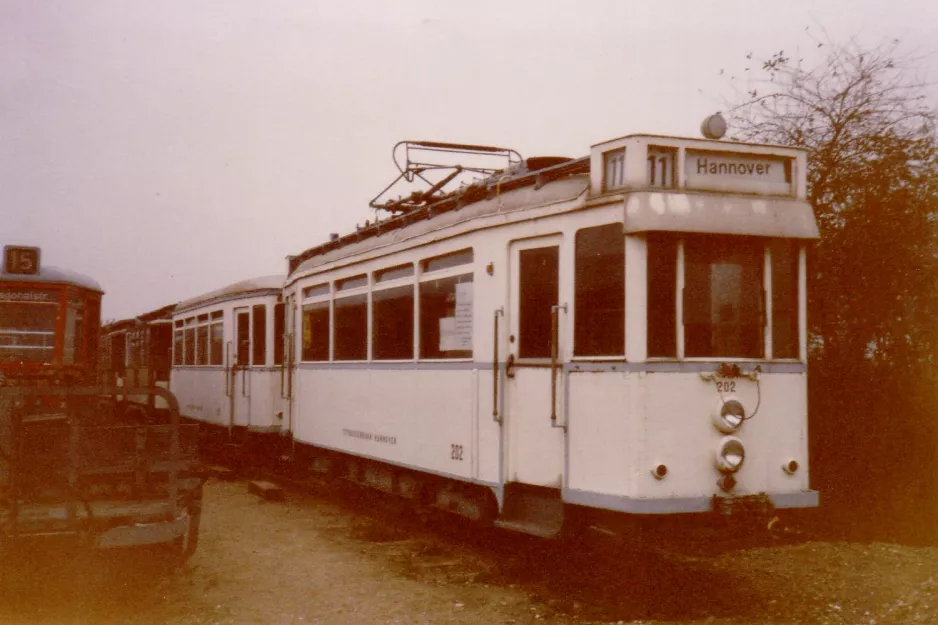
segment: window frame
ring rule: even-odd
[[[803,312],[806,307],[804,281],[806,276],[805,263],[805,243],[801,239],[778,237],[744,237],[740,235],[673,232],[656,233],[674,238],[675,243],[675,299],[674,304],[676,356],[653,356],[646,354],[646,360],[652,362],[711,362],[716,360],[727,362],[759,362],[804,363],[806,359]],[[686,356],[687,341],[685,329],[686,247],[687,239],[695,236],[724,237],[728,239],[735,237],[758,241],[761,245],[761,264],[762,292],[760,296],[762,300],[761,356],[755,357],[723,356]],[[794,347],[797,355],[792,357],[775,357],[774,300],[776,296],[774,285],[774,263],[771,252],[772,247],[779,242],[786,242],[791,245],[792,253],[791,261],[794,269],[794,324],[797,330]],[[651,288],[646,272],[646,307]],[[646,347],[649,334],[647,313],[645,323]],[[646,271],[648,267],[648,247],[646,246]]]
[[[806,357],[804,349],[806,343],[802,312],[805,305],[805,294],[804,282],[806,275],[804,263],[805,259],[806,247],[804,241],[797,239],[773,238],[766,241],[766,266],[768,270],[766,306],[766,327],[769,329],[766,348],[767,358],[779,362],[803,362]],[[779,357],[775,355],[776,333],[775,307],[777,294],[775,288],[775,260],[772,254],[773,247],[780,243],[787,243],[790,247],[793,273],[792,277],[795,299],[794,298],[793,323],[795,332],[794,343],[795,356],[789,356]]]
[[[419,286],[415,280],[416,276],[411,275],[387,280],[379,284],[375,284],[371,291],[369,299],[369,345],[368,349],[370,360],[377,362],[412,362],[417,359],[418,351],[418,341],[417,334],[419,330],[417,315],[419,292]],[[410,356],[402,358],[380,358],[375,355],[376,333],[375,335],[377,325],[375,321],[375,294],[403,288],[409,287],[411,291],[411,312],[410,317],[411,345]]]
[[[277,367],[283,367],[285,360],[285,348],[284,337],[286,334],[286,304],[282,301],[276,301],[273,306],[272,321],[272,366]]]
[[[619,192],[627,187],[626,178],[626,159],[627,151],[625,146],[603,152],[603,166],[602,189],[603,193]],[[610,181],[610,173],[614,174],[613,176],[614,180]]]
[[[184,328],[183,339],[183,351],[184,355],[183,362],[183,366],[190,367],[195,366],[196,358],[196,348],[197,344],[196,327],[196,318],[194,314],[184,319],[183,330]],[[191,359],[190,356],[190,342],[191,344]]]
[[[333,328],[333,303],[330,285],[330,293],[319,295],[309,298],[304,299],[300,302],[298,319],[299,327],[299,356],[298,363],[315,363],[332,362]],[[325,359],[307,359],[305,355],[304,344],[304,328],[307,306],[317,306],[321,307],[324,303],[327,314],[328,328],[326,332],[326,355]]]
[[[200,367],[209,365],[210,349],[209,349],[211,338],[209,326],[210,326],[210,317],[208,313],[201,313],[196,316],[196,342],[195,365]],[[200,335],[204,333],[204,337]]]
[[[210,311],[208,325],[209,329],[208,346],[208,366],[224,366],[225,362],[224,314],[223,310]],[[215,338],[215,334],[216,328],[220,328],[221,337],[219,342],[220,348],[218,362],[214,362],[213,353],[213,346],[216,345]]]
[[[184,342],[185,338],[184,329],[184,320],[180,318],[173,321],[173,352],[171,366],[176,367],[184,366]]]
[[[588,361],[600,362],[609,361],[624,361],[626,357],[627,329],[628,308],[627,304],[628,296],[628,276],[626,246],[626,235],[623,222],[618,221],[590,225],[585,225],[575,229],[573,233],[573,266],[572,270],[573,288],[573,312],[570,330],[571,347],[570,351],[571,355],[570,360],[579,362]],[[577,268],[579,236],[582,231],[618,226],[621,240],[622,275],[621,326],[622,335],[621,352],[617,354],[582,355],[577,353],[577,336],[580,311],[578,309],[579,284],[577,278]],[[561,249],[561,263],[563,251]]]
[[[458,277],[467,275],[472,277],[471,284],[476,285],[476,266],[474,248],[468,247],[451,252],[430,257],[421,260],[418,265],[417,287],[415,291],[415,359],[422,362],[472,362],[475,357],[475,349],[469,349],[470,356],[444,357],[436,358],[423,356],[422,309],[422,301],[421,284],[442,279]],[[465,254],[468,253],[471,259],[467,262],[435,269],[426,269],[431,262]],[[473,340],[476,334],[475,295],[475,286],[473,286]]]
[[[250,305],[250,331],[251,341],[249,362],[251,367],[264,368],[268,366],[268,301]]]
[[[370,358],[371,344],[370,338],[371,324],[370,280],[368,274],[364,274],[365,278],[370,283],[363,286],[359,286],[342,290],[340,296],[339,285],[344,280],[336,280],[334,286],[335,291],[332,299],[331,308],[330,330],[331,336],[331,361],[345,363],[368,362]],[[338,322],[340,305],[339,301],[360,298],[364,296],[365,320],[365,326],[363,332],[365,346],[363,358],[353,358],[339,357]],[[360,276],[351,276],[353,280]]]

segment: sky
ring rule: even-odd
[[[286,272],[285,259],[375,217],[367,203],[397,175],[390,152],[397,140],[432,140],[504,146],[528,155],[586,156],[590,145],[633,132],[698,136],[701,119],[725,106],[746,79],[747,53],[760,60],[782,49],[810,63],[817,58],[819,37],[871,45],[899,38],[902,50],[919,56],[924,78],[938,78],[938,3],[933,1],[789,0],[783,3],[752,0],[634,2],[625,0],[380,1],[255,0],[116,0],[31,2],[0,0],[0,244],[40,245],[43,262],[93,276],[105,289],[104,319],[128,318],[251,277]]]

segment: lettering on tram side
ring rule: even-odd
[[[7,302],[56,302],[58,298],[58,294],[53,291],[14,291],[2,290],[0,293],[0,301]]]
[[[451,459],[459,461],[463,461],[463,445],[455,444],[451,444],[451,456],[450,454]]]
[[[372,432],[343,428],[342,430],[343,436],[365,440],[373,441],[379,443],[393,445],[397,444],[396,436],[392,436],[383,434],[376,434]]]

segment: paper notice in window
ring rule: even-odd
[[[440,329],[440,351],[468,351],[472,349],[472,334],[473,296],[472,283],[456,284],[456,303],[453,317],[447,317],[439,319]]]
[[[456,285],[455,329],[460,345],[458,349],[465,350],[472,350],[473,326],[473,283],[469,283],[461,283]]]
[[[442,352],[460,349],[458,337],[456,331],[456,319],[452,317],[439,318],[439,334],[440,338],[439,345],[439,350]]]

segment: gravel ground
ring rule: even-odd
[[[349,487],[288,492],[286,502],[265,502],[248,493],[246,481],[208,482],[199,552],[179,569],[159,549],[136,549],[81,556],[48,549],[31,553],[31,562],[14,567],[3,562],[7,579],[0,589],[0,623],[306,624],[437,623],[569,623],[715,624],[818,623],[849,624],[938,623],[938,549],[877,543],[815,542],[726,550],[719,554],[693,556],[665,550],[639,553],[602,538],[577,546],[475,528],[444,516],[420,516],[394,500]]]

